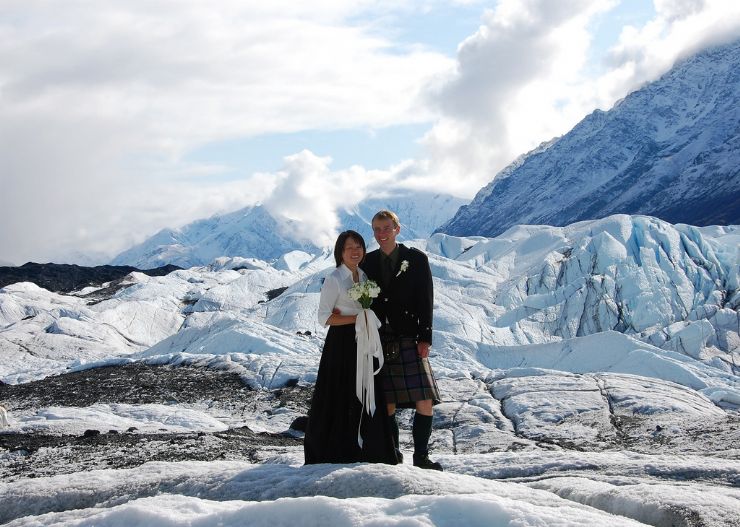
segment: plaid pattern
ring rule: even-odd
[[[393,361],[387,361],[381,372],[383,389],[388,403],[394,403],[400,408],[415,408],[415,401],[432,400],[434,404],[440,404],[439,392],[428,358],[419,358],[416,345],[411,346],[402,346],[399,358]]]

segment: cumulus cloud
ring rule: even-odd
[[[217,8],[205,0],[129,2],[103,1],[93,3],[73,0],[64,3],[5,0],[0,25],[0,157],[2,161],[0,202],[4,223],[0,233],[0,257],[20,263],[29,259],[49,259],[69,248],[117,251],[159,228],[177,226],[202,216],[262,200],[266,186],[253,185],[253,180],[222,185],[207,176],[208,167],[184,166],[183,156],[193,148],[230,138],[314,129],[371,128],[429,120],[432,115],[417,98],[427,79],[452,66],[450,58],[418,48],[399,49],[351,19],[376,4],[367,1],[269,2],[220,1]],[[243,202],[213,195],[238,195]],[[187,178],[199,169],[203,178]]]
[[[417,165],[417,176],[408,182],[416,186],[434,184],[456,194],[470,197],[517,157],[544,142],[563,134],[594,109],[608,109],[618,100],[648,81],[655,80],[678,60],[711,45],[726,42],[740,35],[740,3],[729,0],[655,0],[656,17],[641,27],[624,27],[618,42],[605,58],[605,72],[597,77],[586,74],[592,35],[592,23],[619,3],[611,0],[566,0],[559,2],[544,0],[501,0],[494,10],[487,12],[479,30],[459,45],[456,72],[429,93],[443,115],[423,140],[428,160]]]
[[[581,77],[580,72],[586,62],[591,37],[587,26],[593,16],[614,6],[612,1],[569,0],[560,2],[542,0],[504,0],[484,16],[484,23],[476,33],[459,45],[456,73],[430,95],[443,113],[443,117],[424,139],[432,168],[440,182],[455,192],[469,195],[490,180],[495,173],[518,154],[532,147],[532,138],[549,139],[561,123],[557,122],[563,110],[558,109]]]
[[[339,2],[312,3],[311,9],[284,2],[221,2],[216,10],[210,2],[195,0],[179,3],[176,10],[169,1],[158,0],[143,3],[85,2],[59,4],[23,2],[17,5],[17,19],[30,21],[2,26],[0,35],[4,51],[0,56],[3,79],[3,99],[16,108],[54,116],[62,107],[79,118],[107,117],[119,123],[136,125],[140,147],[170,147],[175,152],[203,142],[229,137],[330,127],[377,126],[422,121],[430,116],[420,112],[415,100],[423,80],[449,66],[447,58],[417,49],[398,54],[388,42],[342,20],[353,11]],[[12,9],[4,19],[14,20]]]
[[[277,182],[276,187],[265,201],[264,205],[274,217],[280,220],[289,235],[301,240],[309,241],[318,246],[331,247],[340,229],[337,211],[342,208],[351,208],[364,198],[370,190],[387,189],[393,186],[396,179],[393,171],[367,170],[359,166],[354,166],[346,170],[333,171],[330,169],[331,157],[318,157],[307,149],[295,155],[286,157],[283,169],[272,176],[272,180]]]
[[[596,101],[602,106],[612,103],[645,83],[655,79],[672,67],[675,62],[708,47],[727,43],[740,37],[740,3],[729,0],[655,0],[656,17],[642,27],[627,26],[623,28],[618,42],[610,51],[605,61],[611,69],[595,82]]]

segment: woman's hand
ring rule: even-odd
[[[356,322],[357,315],[342,315],[340,310],[335,307],[332,311],[332,314],[327,321],[328,325],[336,326],[341,325],[354,325]]]

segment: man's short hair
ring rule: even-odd
[[[371,221],[371,224],[377,220],[385,220],[389,219],[393,221],[395,227],[400,227],[400,221],[397,215],[393,212],[389,210],[384,209],[377,212],[373,217]]]

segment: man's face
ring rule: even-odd
[[[396,244],[396,237],[400,231],[400,227],[396,227],[391,219],[377,219],[372,222],[373,233],[376,240],[382,249],[390,248],[394,248]]]

